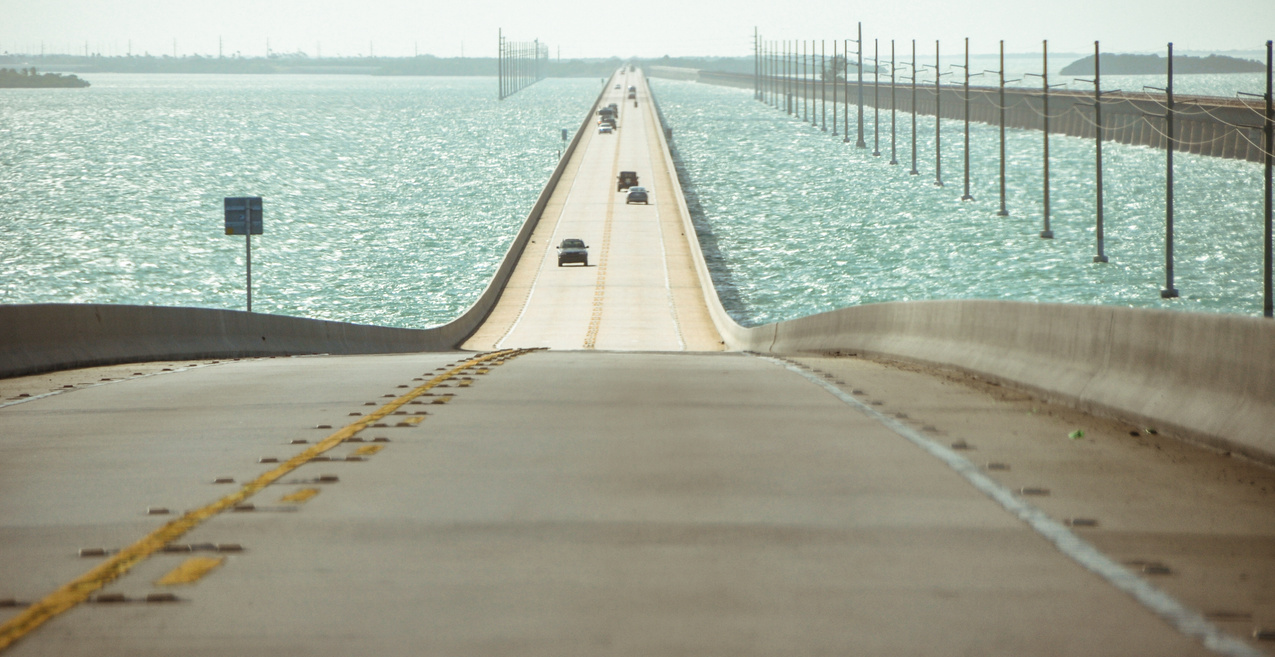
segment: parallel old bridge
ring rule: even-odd
[[[1275,324],[1255,318],[1099,307],[972,301],[875,304],[747,329],[728,318],[713,288],[645,78],[622,70],[596,101],[621,104],[618,133],[598,134],[591,109],[479,302],[451,324],[427,330],[394,329],[218,310],[90,305],[0,306],[0,424],[0,652],[15,655],[187,654],[726,655],[1138,655],[1271,654],[1275,619],[1275,473],[1275,340]],[[628,205],[613,183],[619,170],[638,171],[652,204]],[[590,245],[590,266],[557,266],[554,244],[577,237]],[[636,105],[622,91],[637,86]]]

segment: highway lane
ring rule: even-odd
[[[190,654],[543,654],[1188,655],[1210,653],[1201,643],[1073,560],[950,467],[811,379],[817,379],[946,446],[960,445],[970,464],[1054,521],[1095,519],[1070,531],[1235,637],[1274,625],[1275,476],[1267,469],[1158,438],[1140,428],[1061,411],[1029,396],[925,371],[846,357],[806,357],[796,366],[719,349],[690,260],[642,79],[634,75],[640,106],[625,105],[619,135],[586,134],[501,302],[462,353],[257,359],[172,370],[96,386],[59,387],[96,378],[76,372],[4,381],[0,429],[0,629],[7,637],[29,608],[192,510],[205,511],[188,532],[158,545],[124,575],[16,641],[5,655]],[[509,346],[554,348],[520,355],[496,366],[433,380],[488,350]],[[613,172],[632,167],[653,192],[652,206],[624,206]],[[564,237],[583,237],[591,246],[591,267],[557,267],[552,247]],[[230,498],[325,439],[333,448],[250,495]],[[158,583],[186,563],[209,568],[191,584]],[[391,414],[354,433],[344,428],[384,408]],[[254,505],[251,510],[208,510],[227,500]],[[173,594],[176,602],[141,602],[152,594]],[[79,557],[80,548],[105,548],[107,555]]]
[[[780,365],[741,354],[669,354],[551,351],[523,354],[483,374],[473,369],[429,393],[455,393],[450,403],[416,405],[430,413],[418,426],[370,428],[328,453],[340,457],[379,444],[366,460],[310,462],[247,500],[256,510],[221,512],[173,542],[180,545],[239,545],[243,551],[159,552],[101,591],[135,601],[80,604],[14,644],[7,655],[309,654],[723,654],[1207,654],[1204,648],[1066,557],[946,467],[873,420]],[[147,506],[200,509],[278,465],[258,462],[265,455],[284,460],[404,393],[470,354],[424,354],[415,356],[325,357],[247,361],[83,390],[0,411],[0,478],[1,594],[32,602],[104,559],[77,557],[81,547],[123,548],[163,525],[165,518],[146,515]],[[226,559],[191,586],[161,586],[155,582],[192,556]],[[321,491],[303,504],[284,502],[284,497],[310,488]],[[178,602],[135,602],[162,591],[177,594]],[[321,474],[338,475],[335,483],[315,483]]]
[[[498,304],[487,321],[463,347],[470,349],[543,346],[558,349],[709,351],[723,348],[710,320],[683,231],[683,220],[671,189],[672,179],[664,164],[649,92],[641,72],[623,72],[612,77],[601,103],[615,102],[620,108],[619,129],[613,134],[600,134],[593,128],[588,129]],[[590,247],[589,266],[558,266],[555,247],[565,238],[582,238]],[[618,171],[637,171],[641,185],[650,190],[650,204],[625,204],[626,194],[615,189]],[[638,88],[636,104],[626,96],[630,84]]]

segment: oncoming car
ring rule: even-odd
[[[649,204],[647,190],[641,186],[633,186],[628,189],[628,193],[626,197],[626,204],[636,203]]]
[[[607,123],[603,123],[599,125],[598,132],[600,134],[613,134],[613,129],[611,125]]]
[[[587,246],[581,239],[569,238],[563,240],[558,247],[558,266],[561,267],[566,263],[571,262],[577,262],[586,267],[588,266],[588,257]]]

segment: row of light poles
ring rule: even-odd
[[[843,56],[837,57],[837,41],[833,40],[833,60],[826,61],[823,41],[765,41],[755,29],[755,99],[806,119],[811,96],[818,95],[826,118],[828,77],[832,77],[833,132],[836,136],[837,100],[842,98],[844,110],[843,143],[849,143],[849,89],[850,43],[856,43],[857,95],[857,148],[867,148],[864,136],[864,68],[862,23],[857,25],[857,39],[842,39]],[[1272,318],[1272,161],[1275,156],[1275,112],[1272,108],[1272,78],[1275,73],[1275,63],[1272,59],[1272,42],[1267,42],[1267,88],[1264,96],[1263,146],[1265,162],[1263,223],[1264,227],[1263,316]],[[1171,42],[1168,46],[1167,86],[1153,89],[1166,94],[1165,112],[1144,116],[1162,120],[1166,155],[1165,249],[1165,285],[1161,292],[1162,299],[1180,296],[1174,284],[1173,257],[1174,237],[1173,152],[1179,145],[1174,126],[1173,53]],[[942,87],[941,78],[951,73],[941,70],[939,41],[935,41],[935,64],[917,67],[916,40],[912,41],[912,58],[909,75],[901,78],[911,83],[912,165],[908,175],[920,175],[917,166],[917,84],[920,70],[932,68],[934,76],[935,120],[935,186],[943,186],[941,141]],[[1084,104],[1092,108],[1095,128],[1096,252],[1092,262],[1106,264],[1103,195],[1102,143],[1103,139],[1102,107],[1104,91],[1101,86],[1099,42],[1094,41],[1094,55],[1093,101]],[[1042,73],[1029,75],[1041,78],[1041,114],[1043,141],[1043,224],[1039,236],[1044,239],[1052,239],[1050,185],[1050,132],[1048,42],[1042,41]],[[999,76],[1000,186],[998,216],[1009,216],[1006,200],[1006,122],[1004,42],[999,42],[999,71],[985,71]],[[954,65],[965,72],[961,93],[964,104],[964,190],[961,201],[974,201],[970,186],[970,88],[969,39],[965,39],[964,64]],[[880,60],[877,40],[873,40],[874,136],[873,156],[880,156],[879,108]],[[896,74],[895,41],[890,42],[891,165],[898,165],[895,147]]]
[[[506,40],[501,29],[498,33],[498,77],[499,99],[503,100],[524,88],[544,78],[544,68],[543,63],[549,60],[548,46],[540,43],[538,39],[530,42],[515,42]]]

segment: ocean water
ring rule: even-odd
[[[259,194],[265,198],[265,235],[253,238],[254,311],[404,327],[434,326],[454,319],[481,293],[558,159],[562,129],[575,130],[598,91],[598,80],[546,80],[497,102],[492,78],[382,78],[351,76],[215,76],[97,75],[85,90],[5,90],[0,97],[0,303],[79,302],[244,308],[244,238],[223,235],[222,197]],[[934,186],[933,118],[918,117],[918,176],[910,176],[910,116],[897,115],[897,166],[889,166],[889,115],[882,112],[879,159],[752,99],[750,91],[654,79],[687,172],[688,192],[702,210],[699,229],[721,296],[737,319],[750,325],[870,302],[942,298],[989,298],[1107,304],[1254,315],[1261,311],[1261,167],[1252,163],[1177,155],[1176,278],[1180,299],[1163,300],[1164,153],[1150,148],[1105,145],[1107,265],[1094,264],[1093,143],[1054,135],[1051,139],[1053,241],[1039,239],[1043,206],[1041,132],[1008,132],[1008,217],[998,217],[997,129],[972,125],[971,201],[963,202],[961,122],[943,120],[943,187]],[[1223,87],[1246,76],[1195,76],[1196,87]]]
[[[0,90],[0,303],[78,302],[144,304],[240,309],[245,307],[245,238],[224,235],[222,197],[258,195],[264,197],[265,233],[252,241],[253,309],[260,312],[405,327],[443,324],[463,312],[482,291],[559,158],[562,128],[574,134],[598,91],[598,80],[545,80],[499,102],[494,78],[403,78],[344,76],[97,75],[88,90]]]
[[[1094,141],[1051,134],[1051,240],[1039,238],[1044,222],[1043,132],[1028,130],[1007,131],[1007,217],[999,217],[999,129],[995,126],[971,123],[971,201],[963,201],[963,122],[942,120],[942,188],[935,185],[934,117],[917,117],[917,176],[911,176],[911,115],[900,113],[895,116],[897,166],[890,166],[890,114],[880,113],[880,157],[873,157],[873,110],[865,109],[866,150],[753,99],[752,91],[657,79],[653,84],[686,171],[683,183],[698,209],[698,229],[723,302],[740,323],[760,324],[871,302],[972,298],[1091,304],[1261,315],[1262,168],[1260,164],[1175,153],[1175,284],[1181,298],[1160,299],[1165,282],[1165,152],[1145,147],[1104,144],[1105,251],[1110,263],[1094,264],[1096,221]],[[1198,77],[1197,88],[1225,83]]]

